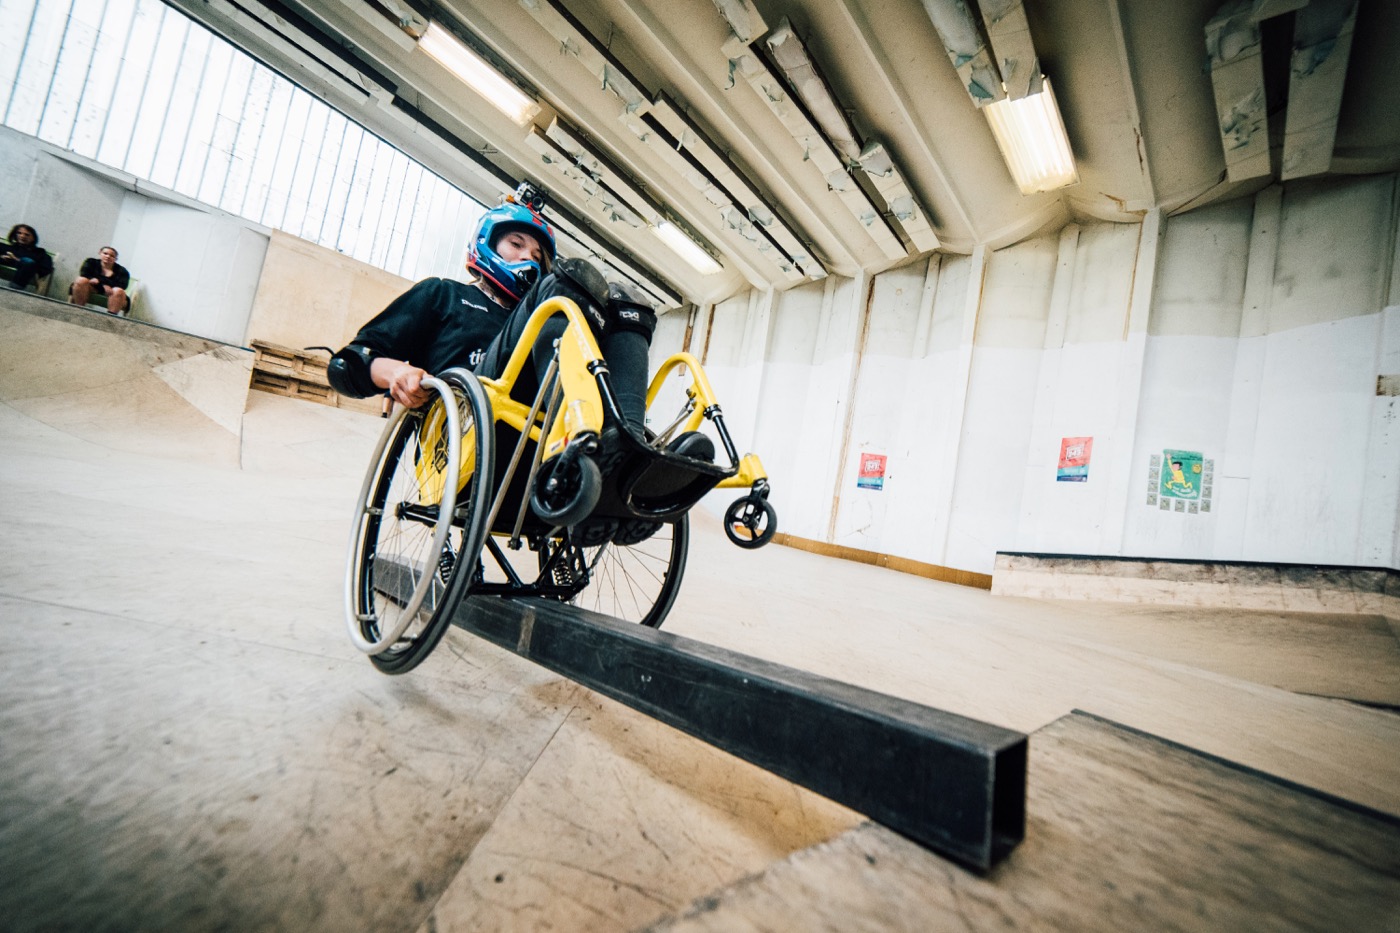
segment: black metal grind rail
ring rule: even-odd
[[[457,626],[749,762],[863,814],[897,832],[974,869],[987,871],[1024,839],[1027,735],[673,635],[549,601],[467,598],[453,620]]]

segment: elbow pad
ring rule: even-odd
[[[353,343],[334,354],[327,368],[327,377],[332,388],[341,395],[356,398],[366,398],[382,392],[374,383],[370,373],[370,363],[378,354],[367,348]]]

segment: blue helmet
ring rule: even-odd
[[[514,299],[519,300],[529,288],[553,262],[555,254],[555,243],[552,229],[536,211],[525,205],[509,200],[501,205],[486,212],[479,221],[469,247],[467,267],[492,283]],[[543,270],[540,263],[530,260],[507,262],[496,252],[495,247],[501,236],[516,230],[528,233],[539,241],[544,257]]]

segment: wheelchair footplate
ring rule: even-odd
[[[721,482],[736,474],[736,469],[694,459],[650,444],[629,426],[606,428],[601,438],[597,459],[604,478],[603,489],[593,514],[599,516],[661,520],[673,519],[686,512]]]

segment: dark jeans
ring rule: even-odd
[[[27,288],[38,276],[38,267],[36,261],[27,257],[18,261],[15,272],[11,279],[11,286],[20,289]]]

